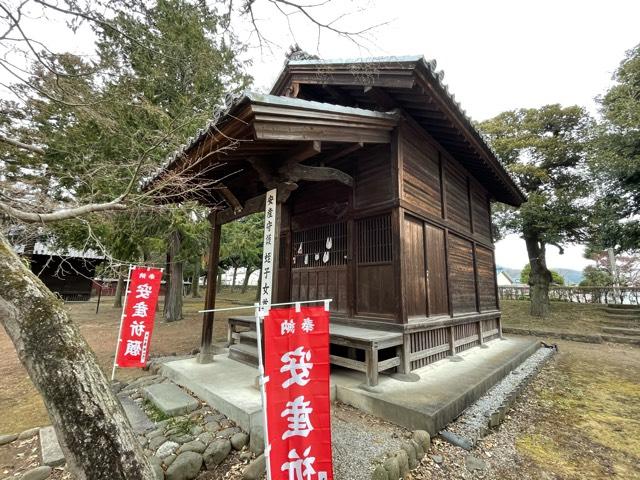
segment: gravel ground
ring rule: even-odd
[[[492,388],[482,397],[475,403],[464,411],[458,419],[447,427],[447,430],[457,434],[473,442],[481,436],[480,432],[487,424],[489,417],[524,380],[530,374],[542,363],[546,361],[556,350],[549,348],[540,348],[537,352],[532,355],[516,369],[514,370],[501,381]]]
[[[393,450],[398,450],[404,438],[411,434],[407,430],[372,416],[363,413],[352,407],[337,402],[332,409],[332,431],[334,478],[341,480],[370,480],[374,460]]]

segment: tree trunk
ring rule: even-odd
[[[118,267],[118,279],[115,292],[113,308],[123,308],[123,297],[125,286],[125,281],[123,273],[121,271],[123,267]]]
[[[176,260],[179,256],[180,251],[181,237],[180,233],[174,230],[170,235],[169,242],[169,257],[170,261],[169,268],[169,277],[167,280],[167,286],[165,296],[164,318],[166,322],[178,321],[183,318],[182,312],[183,296],[183,263]]]
[[[238,267],[233,266],[233,273],[231,289],[232,292],[235,292],[236,283],[237,271]]]
[[[247,267],[245,272],[245,276],[243,282],[241,293],[245,294],[247,290],[249,282],[249,278],[253,271],[255,271],[248,267]]]
[[[261,268],[259,274],[258,278],[257,289],[256,294],[255,301],[258,302],[260,301],[260,297],[262,280],[262,270]]]
[[[201,261],[200,256],[197,256],[194,263],[194,273],[192,281],[192,298],[200,298],[199,289],[199,281],[200,275]]]
[[[36,276],[29,271],[0,234],[0,321],[11,339],[21,361],[42,397],[66,458],[69,471],[79,480],[153,480],[155,476],[119,403],[113,394],[95,356],[75,325],[69,318],[62,301],[55,297]]]
[[[538,317],[547,317],[550,311],[549,290],[549,286],[552,280],[552,274],[548,269],[546,263],[546,255],[544,242],[540,241],[538,235],[534,234],[524,236],[530,263],[531,269],[528,283],[530,287],[530,315]]]
[[[219,268],[218,270],[217,277],[217,284],[216,282],[217,289],[217,293],[220,293],[222,289],[222,273]]]

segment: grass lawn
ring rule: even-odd
[[[529,315],[529,308],[530,302],[526,300],[502,300],[501,305],[503,326],[549,331],[584,334],[601,334],[599,321],[602,317],[602,305],[584,304],[565,302],[551,302],[551,314],[546,318],[540,318]]]
[[[20,363],[13,346],[4,330],[0,329],[0,410],[0,434],[19,432],[28,428],[50,424],[44,405],[25,370]],[[96,301],[67,304],[71,317],[80,327],[81,332],[95,353],[99,363],[106,375],[110,377],[120,319],[121,309],[113,308],[113,297],[102,297],[99,314],[95,315]],[[151,345],[151,355],[187,354],[200,345],[202,322],[202,314],[196,313],[203,308],[204,301],[203,297],[195,299],[186,296],[183,312],[185,318],[180,322],[166,323],[161,321],[162,302],[157,317]],[[255,289],[244,295],[223,290],[218,296],[217,307],[234,306],[238,304],[250,304],[254,301]],[[214,341],[226,341],[226,320],[228,314],[217,314],[214,323]],[[116,378],[128,380],[146,373],[138,369],[121,369],[116,373]],[[237,314],[252,314],[251,309],[246,312],[231,312]]]

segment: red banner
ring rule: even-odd
[[[270,446],[269,462],[272,480],[333,480],[330,415],[329,314],[323,307],[307,307],[298,312],[293,308],[273,308],[264,320],[265,376],[269,378],[265,386],[267,410],[268,439]]]
[[[162,274],[162,270],[146,267],[134,267],[130,272],[126,302],[123,312],[117,350],[116,363],[117,367],[134,367],[141,368],[145,366],[149,354],[152,331],[153,331],[155,314],[160,289]]]

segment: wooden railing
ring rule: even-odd
[[[582,287],[576,286],[572,287],[556,286],[552,286],[549,291],[550,299],[556,301],[563,301],[576,303],[595,304],[619,303],[636,305],[640,305],[640,287]],[[530,286],[498,286],[499,298],[502,300],[529,300]]]

